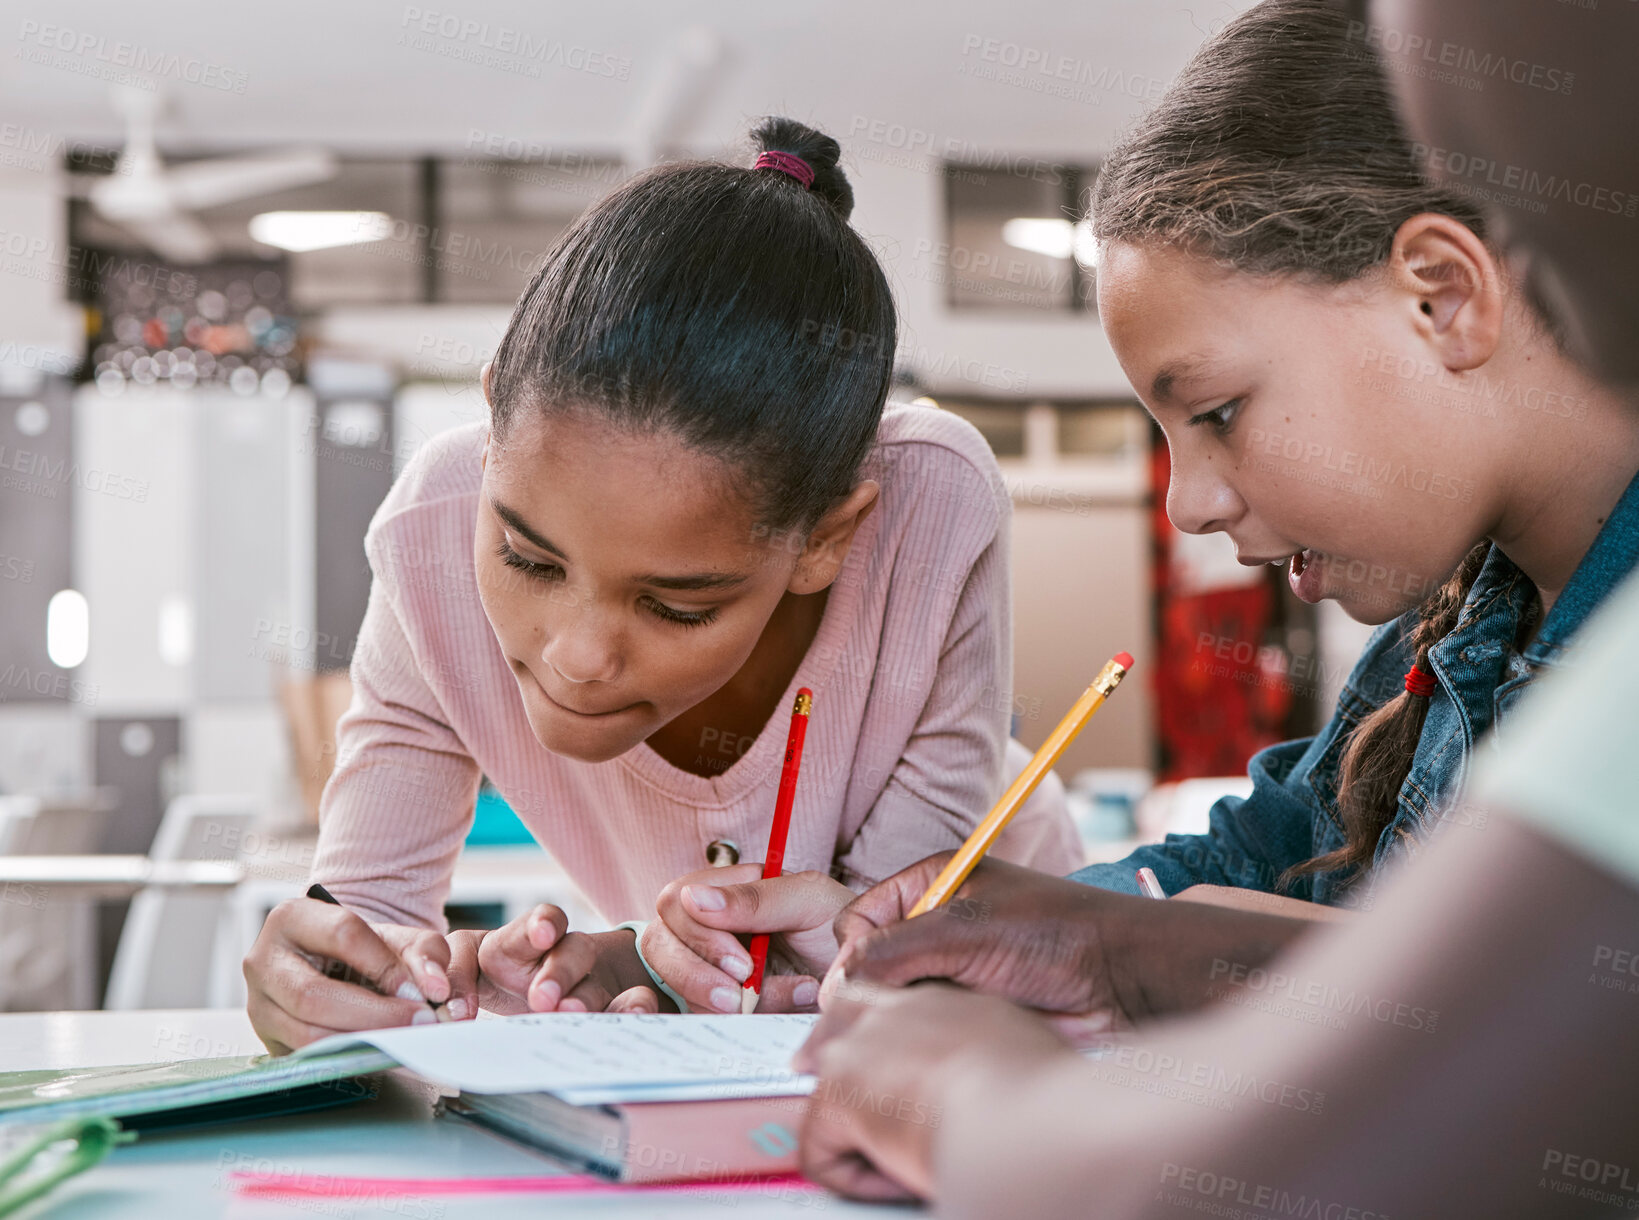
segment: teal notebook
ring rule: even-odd
[[[306,1058],[259,1055],[83,1069],[0,1073],[0,1124],[56,1122],[60,1120],[105,1117],[117,1119],[124,1128],[143,1132],[300,1112],[367,1099],[376,1095],[374,1082],[357,1078],[396,1067],[394,1059],[375,1048],[359,1048]]]

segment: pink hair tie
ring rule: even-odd
[[[1430,673],[1420,668],[1414,664],[1405,676],[1405,690],[1413,696],[1428,697],[1434,692],[1437,686],[1436,678]]]
[[[805,189],[810,189],[815,178],[815,172],[812,166],[803,159],[793,154],[779,151],[766,151],[761,153],[754,164],[753,169],[771,168],[787,174],[799,181]]]

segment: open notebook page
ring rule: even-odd
[[[814,1079],[791,1072],[790,1061],[818,1018],[811,1015],[689,1015],[547,1013],[477,1021],[403,1027],[332,1036],[294,1052],[298,1056],[320,1055],[361,1044],[375,1046],[424,1079],[476,1093],[551,1092],[570,1104],[799,1095],[813,1091]]]

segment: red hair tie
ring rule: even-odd
[[[1420,668],[1415,663],[1405,676],[1405,691],[1414,696],[1428,697],[1434,692],[1437,686],[1436,678],[1430,673]]]
[[[803,159],[793,154],[779,151],[766,151],[761,153],[754,164],[753,169],[771,168],[787,174],[799,181],[805,189],[810,189],[816,176],[812,166]]]

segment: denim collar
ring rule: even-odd
[[[1522,652],[1525,659],[1535,665],[1555,664],[1597,605],[1639,564],[1639,474],[1631,481],[1532,640]],[[1533,583],[1499,548],[1493,545],[1468,595],[1459,618],[1459,629],[1491,608],[1498,598],[1506,599],[1514,610],[1516,624],[1527,612],[1535,592]]]
[[[1586,619],[1639,562],[1639,475],[1635,475],[1553,606],[1535,638],[1525,651],[1526,658],[1534,662],[1558,662],[1560,654]]]

